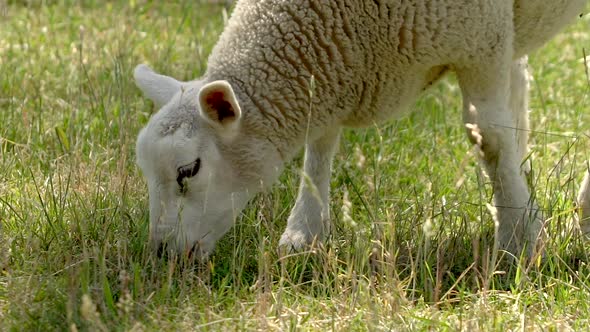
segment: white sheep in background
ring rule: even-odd
[[[329,188],[332,158],[335,153],[342,127],[370,126],[399,115],[428,87],[448,71],[456,72],[463,97],[463,114],[469,140],[480,147],[482,162],[493,184],[501,247],[517,255],[524,249],[528,255],[534,254],[543,236],[543,219],[531,197],[520,167],[527,150],[527,54],[542,45],[581,13],[587,0],[393,0],[385,1],[243,0],[238,2],[224,31],[210,56],[206,73],[201,79],[184,83],[156,73],[143,64],[135,69],[136,84],[161,109],[140,133],[137,142],[137,160],[148,182],[150,206],[150,240],[156,248],[165,243],[169,249],[178,252],[194,252],[204,258],[213,250],[215,242],[229,230],[237,216],[251,197],[275,182],[283,167],[305,146],[304,171],[309,180],[301,180],[299,193],[279,243],[289,248],[299,249],[321,239],[329,229]],[[588,204],[588,185],[588,180],[580,196]],[[313,76],[316,87],[309,86]]]

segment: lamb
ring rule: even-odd
[[[468,139],[480,149],[481,161],[492,183],[499,227],[498,240],[502,248],[517,256],[524,250],[527,256],[535,255],[542,246],[545,235],[543,218],[528,189],[520,164],[527,153],[527,91],[528,87],[527,54],[542,45],[581,13],[587,0],[511,0],[439,0],[322,1],[316,0],[240,0],[209,58],[207,72],[197,81],[183,82],[156,73],[145,65],[139,65],[134,73],[137,85],[160,109],[140,132],[136,145],[137,162],[146,178],[149,192],[150,240],[155,249],[164,246],[173,252],[192,253],[204,260],[211,252],[215,244],[232,226],[236,217],[251,197],[274,183],[286,164],[305,146],[303,170],[309,180],[301,180],[298,195],[279,244],[286,248],[298,250],[324,238],[330,229],[329,190],[331,166],[342,128],[369,126],[401,115],[423,91],[449,71],[456,72],[463,97],[463,116]],[[589,209],[590,184],[586,181],[579,198]]]

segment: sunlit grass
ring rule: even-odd
[[[187,81],[204,73],[208,54],[222,29],[227,10],[223,4],[129,2],[15,2],[0,4],[0,269],[0,328],[10,330],[141,330],[249,329],[256,330],[501,330],[525,328],[535,330],[580,330],[590,326],[590,272],[587,246],[575,235],[575,197],[589,156],[590,86],[582,59],[583,49],[590,53],[589,15],[585,16],[529,59],[534,78],[531,94],[531,156],[534,170],[531,181],[552,233],[546,261],[530,265],[490,266],[494,227],[486,206],[492,195],[465,135],[461,120],[459,91],[452,76],[431,89],[414,106],[417,112],[378,128],[345,132],[334,166],[332,212],[335,224],[329,241],[315,251],[281,258],[276,247],[297,191],[300,160],[294,161],[271,191],[255,198],[206,264],[154,258],[147,246],[147,189],[134,161],[135,136],[154,110],[132,83],[132,67],[145,62],[164,73]]]

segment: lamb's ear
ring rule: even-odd
[[[148,98],[153,101],[158,109],[170,101],[175,94],[181,89],[182,83],[170,77],[156,73],[151,68],[144,64],[139,64],[134,71],[134,76],[136,84]]]
[[[214,81],[204,85],[199,92],[199,101],[201,116],[219,130],[226,136],[230,135],[237,130],[241,117],[241,110],[231,85],[226,81]]]

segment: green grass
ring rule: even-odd
[[[227,10],[221,5],[186,2],[164,5],[150,2],[0,1],[0,329],[5,330],[296,330],[528,330],[584,330],[590,326],[590,250],[574,233],[575,209],[573,202],[589,156],[590,84],[582,59],[583,49],[590,53],[590,15],[586,15],[529,59],[534,77],[531,94],[533,187],[547,218],[550,235],[547,261],[490,267],[494,228],[486,206],[492,194],[471,150],[461,124],[459,91],[452,77],[436,85],[415,104],[416,113],[378,128],[346,132],[336,160],[332,184],[334,232],[322,250],[280,259],[276,247],[296,194],[300,160],[294,161],[271,191],[254,199],[236,225],[219,244],[210,262],[202,265],[153,257],[147,246],[147,187],[133,160],[135,136],[154,111],[132,82],[132,70],[137,63],[147,62],[159,71],[186,80],[200,76],[205,70],[207,56],[222,29]]]

